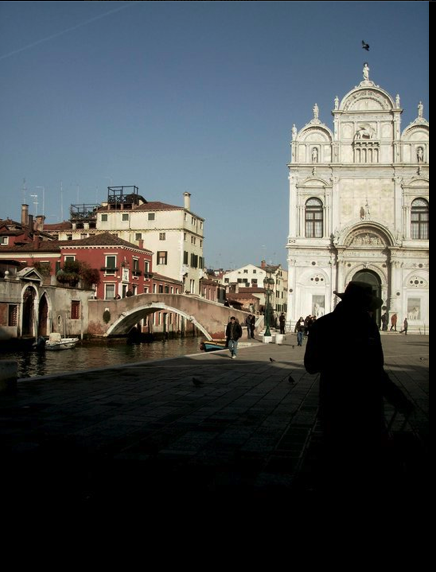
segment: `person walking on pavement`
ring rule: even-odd
[[[280,334],[285,334],[286,317],[284,313],[282,312],[279,318],[280,330]]]
[[[305,321],[303,317],[302,318],[301,316],[296,325],[295,330],[297,333],[297,342],[298,346],[303,346],[303,342],[305,330]]]
[[[405,333],[405,335],[407,335],[408,329],[408,321],[407,316],[404,320],[403,324],[403,328],[402,329],[399,333]]]
[[[397,331],[397,323],[398,317],[396,313],[394,313],[391,318],[391,326],[390,331]]]
[[[383,301],[374,294],[370,285],[363,282],[351,281],[343,293],[334,292],[341,300],[333,312],[320,318],[312,325],[306,348],[304,363],[307,372],[311,374],[320,373],[319,416],[323,437],[324,451],[322,472],[325,478],[326,492],[335,491],[342,494],[350,494],[354,491],[377,491],[385,478],[384,486],[389,487],[388,471],[384,471],[381,443],[386,442],[387,434],[383,405],[384,397],[395,406],[398,411],[409,414],[414,407],[397,385],[393,383],[384,369],[384,358],[379,329],[371,314],[382,306]],[[337,334],[342,336],[339,345]]]
[[[236,359],[237,355],[238,346],[238,342],[242,335],[242,328],[238,322],[235,317],[231,317],[231,319],[228,325],[226,330],[227,346],[230,351],[232,359]]]
[[[255,335],[254,334],[256,326],[256,316],[254,315],[252,315],[250,327],[251,337],[251,339],[255,339]]]
[[[382,331],[387,331],[388,327],[388,319],[387,312],[384,312],[381,317],[382,329]]]
[[[251,331],[252,315],[250,314],[246,317],[245,323],[247,330],[247,337],[250,338],[251,338]]]

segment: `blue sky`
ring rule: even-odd
[[[0,2],[0,218],[20,219],[24,179],[31,214],[45,214],[49,224],[68,218],[70,204],[100,202],[106,198],[108,185],[136,185],[147,200],[183,205],[183,192],[192,193],[192,211],[206,219],[205,255],[208,267],[234,268],[263,259],[285,265],[288,229],[288,169],[292,123],[300,129],[312,118],[313,103],[318,102],[321,120],[331,127],[335,95],[342,97],[361,82],[363,62],[370,62],[370,78],[392,95],[401,94],[403,130],[417,115],[417,104],[421,99],[425,107],[424,116],[429,119],[429,3],[417,2]],[[363,39],[371,45],[369,54],[360,48]]]

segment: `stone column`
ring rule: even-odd
[[[346,286],[345,282],[346,272],[346,260],[343,260],[340,254],[338,255],[337,272],[337,277],[336,284],[333,288],[333,290],[337,290],[341,292],[344,291],[345,286]]]
[[[296,262],[294,258],[288,257],[288,283],[287,304],[287,322],[290,322],[292,326],[297,318],[295,317],[296,307],[295,300],[296,302],[296,271],[295,266]]]
[[[339,199],[340,195],[339,190],[339,176],[333,176],[332,181],[333,184],[331,193],[332,199],[332,206],[331,204],[332,212],[332,218],[331,222],[332,226],[332,230],[340,228],[340,203]]]
[[[298,207],[298,197],[296,183],[296,178],[290,174],[289,177],[290,199],[289,206],[290,204],[289,219],[289,235],[293,238],[298,236],[298,228],[299,222],[298,218],[299,214]]]
[[[305,205],[300,203],[299,208],[299,223],[298,236],[301,237],[305,237]],[[301,202],[301,197],[300,200]]]
[[[334,296],[333,291],[337,289],[338,271],[338,264],[336,260],[336,256],[333,254],[331,254],[329,262],[330,270],[330,288],[328,293],[331,299],[326,300],[326,313],[333,311],[334,307]]]
[[[406,239],[410,239],[411,237],[411,209],[410,205],[404,205],[403,208],[403,235]]]
[[[394,194],[395,200],[394,198],[395,218],[395,230],[403,235],[405,229],[403,228],[402,205],[402,196],[403,192],[402,183],[402,178],[398,176],[394,176]]]
[[[401,308],[402,280],[401,261],[397,259],[394,254],[391,259],[391,283],[389,303],[388,305],[390,314],[397,312],[400,312]],[[400,296],[396,295],[399,291]]]

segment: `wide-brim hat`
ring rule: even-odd
[[[374,311],[380,308],[383,304],[383,300],[375,295],[371,286],[371,285],[364,282],[356,281],[350,281],[347,286],[344,293],[339,293],[335,291],[334,294],[340,298],[345,303],[370,311]]]

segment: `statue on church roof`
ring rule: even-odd
[[[368,63],[366,62],[364,63],[363,72],[363,77],[365,81],[368,81],[369,79],[369,73],[370,69]]]
[[[315,119],[319,119],[319,108],[317,104],[318,103],[315,103],[313,109],[314,117]]]
[[[418,117],[420,118],[424,117],[423,116],[424,107],[422,101],[420,101],[418,105]]]
[[[335,110],[339,109],[339,98],[340,97],[336,96],[334,101],[335,105]]]
[[[292,129],[292,138],[294,141],[297,137],[297,129],[295,124],[293,124]]]
[[[396,107],[399,108],[400,108],[400,96],[398,93],[396,96]]]

